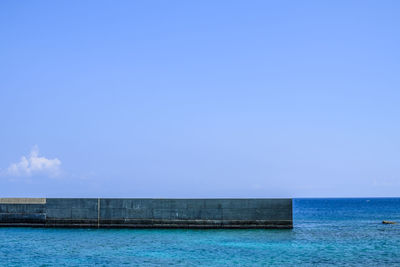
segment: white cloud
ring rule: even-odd
[[[6,172],[8,176],[18,176],[27,177],[38,174],[53,177],[59,176],[61,171],[60,169],[61,161],[56,158],[52,159],[48,159],[44,157],[39,157],[39,150],[37,146],[34,146],[31,151],[30,155],[28,157],[22,156],[20,161],[18,163],[14,163],[9,166]]]

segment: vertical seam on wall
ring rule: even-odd
[[[97,226],[99,229],[100,225],[100,198],[98,198],[98,204],[97,202],[98,206],[98,219]]]

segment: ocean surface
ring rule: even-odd
[[[141,230],[55,229],[25,228],[0,228],[0,266],[139,266],[161,266],[165,265],[198,266],[307,266],[315,265],[326,266],[400,266],[400,224],[392,225],[383,225],[381,220],[390,220],[400,222],[400,198],[371,198],[367,199],[294,199],[294,229],[290,230],[168,230],[146,229]]]

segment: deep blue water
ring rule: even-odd
[[[333,265],[364,266],[400,266],[400,225],[383,225],[381,220],[391,220],[400,222],[400,198],[373,198],[369,199],[294,199],[294,230],[138,230],[54,229],[20,228],[0,228],[0,266],[89,266],[96,265],[105,266],[136,265],[153,266],[167,265],[198,266],[288,266],[299,265],[303,266],[318,265],[326,266]]]

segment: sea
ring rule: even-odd
[[[0,228],[0,266],[173,266],[400,266],[400,224],[382,224],[383,220],[400,222],[400,198],[331,198],[327,199],[293,199],[294,228],[286,230],[195,230],[173,229],[76,229],[16,228]]]

